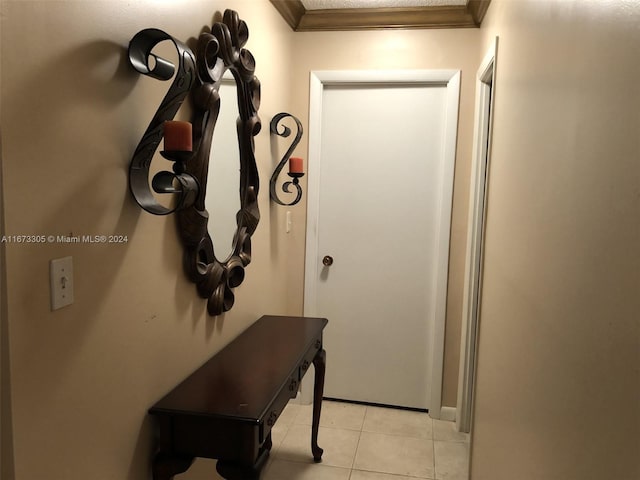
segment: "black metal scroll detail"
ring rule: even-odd
[[[255,156],[254,137],[261,130],[261,122],[257,114],[260,102],[260,83],[255,75],[255,60],[249,51],[243,48],[248,39],[248,28],[235,11],[225,10],[222,22],[214,23],[210,33],[200,34],[196,50],[197,81],[192,94],[195,111],[193,125],[195,155],[186,165],[185,172],[196,179],[200,187],[192,206],[177,211],[177,218],[181,237],[185,247],[184,265],[188,276],[195,283],[200,296],[208,299],[207,309],[210,315],[215,316],[230,310],[234,303],[234,295],[232,289],[240,285],[244,279],[244,268],[251,262],[251,237],[259,222],[258,198],[259,180]],[[236,123],[237,127],[240,157],[240,208],[236,216],[237,229],[233,241],[233,252],[227,260],[216,259],[213,244],[207,230],[208,216],[205,206],[209,156],[211,151],[213,134],[220,107],[219,87],[226,69],[232,73],[236,81],[239,116]]]
[[[270,124],[270,132],[284,138],[288,137],[291,133],[291,129],[282,123],[282,131],[278,129],[280,122],[287,117],[291,117],[295,121],[297,129],[295,137],[290,146],[278,164],[274,171],[270,180],[270,195],[271,199],[280,205],[287,206],[291,206],[296,204],[302,199],[302,189],[299,184],[299,178],[305,174],[288,174],[292,177],[292,181],[285,181],[282,186],[282,191],[286,193],[292,193],[289,188],[293,185],[296,189],[296,195],[295,199],[288,203],[284,202],[278,197],[276,187],[277,180],[283,168],[301,139],[303,132],[302,124],[296,117],[288,113],[283,112],[274,116]]]
[[[168,208],[158,203],[151,191],[149,184],[149,170],[154,155],[163,136],[163,122],[174,118],[183,101],[192,88],[196,77],[195,60],[192,52],[182,43],[161,30],[152,28],[140,31],[131,40],[128,51],[130,64],[140,73],[164,81],[171,79],[176,72],[173,82],[147,128],[134,153],[129,170],[129,184],[131,192],[137,202],[144,210],[156,215],[165,215],[188,207],[193,204],[198,193],[199,187],[196,179],[190,174],[185,172],[185,162],[190,155],[181,155],[176,152],[166,152],[162,155],[175,162],[172,172],[160,172],[154,177],[152,184],[154,191],[161,194],[177,194],[178,198],[173,208]],[[165,40],[171,40],[178,52],[178,71],[171,62],[150,52],[156,45]],[[152,68],[148,62],[151,57],[155,61]]]

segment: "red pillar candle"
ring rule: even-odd
[[[299,174],[304,173],[303,166],[303,159],[298,157],[290,157],[289,162],[289,173],[295,173]]]
[[[165,121],[163,126],[164,128],[164,151],[192,151],[192,127],[191,123],[183,121]]]

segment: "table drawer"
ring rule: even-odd
[[[264,442],[273,427],[291,398],[295,398],[296,397],[299,385],[299,381],[297,378],[291,377],[277,396],[265,414],[265,415],[260,421],[260,443]]]
[[[298,369],[298,380],[301,381],[304,376],[313,363],[313,360],[322,346],[322,341],[320,336],[314,342],[313,346],[306,354],[304,358],[300,363]]]

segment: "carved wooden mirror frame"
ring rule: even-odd
[[[140,73],[164,80],[171,78],[175,69],[171,63],[151,53],[154,46],[162,40],[172,40],[178,51],[178,70],[171,86],[136,150],[130,166],[130,190],[140,206],[151,213],[162,216],[176,211],[180,236],[184,246],[184,267],[188,277],[196,284],[198,295],[208,299],[207,309],[210,315],[219,315],[231,309],[234,302],[233,289],[244,281],[244,268],[251,262],[251,237],[259,222],[258,200],[259,180],[254,151],[254,137],[261,130],[261,122],[257,114],[260,101],[260,84],[255,75],[255,60],[251,53],[243,47],[248,39],[248,28],[235,11],[226,9],[221,22],[214,23],[210,32],[202,33],[198,40],[195,56],[184,44],[155,28],[140,31],[132,40],[129,47],[130,62]],[[238,136],[240,171],[240,208],[236,215],[236,228],[231,253],[226,260],[216,258],[213,243],[207,228],[209,217],[205,204],[208,171],[213,135],[220,108],[219,88],[224,74],[228,69],[236,81],[239,117],[236,122]],[[176,156],[164,155],[175,163],[172,172],[161,172],[155,175],[152,185],[154,192],[177,195],[175,204],[171,209],[158,204],[150,190],[148,179],[151,160],[162,138],[162,126],[164,121],[172,119],[189,92],[194,107],[193,128],[194,154]],[[149,58],[153,58],[153,69],[149,65]]]

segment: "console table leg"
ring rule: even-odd
[[[269,455],[269,449],[262,449],[262,450],[256,461],[253,465],[246,464],[221,460],[217,460],[216,468],[217,472],[226,480],[259,480],[261,475],[261,471],[264,466]]]
[[[313,404],[312,433],[311,445],[313,456],[315,462],[321,462],[322,459],[323,449],[319,447],[317,441],[322,403],[326,365],[326,352],[324,349],[320,349],[314,359],[313,362],[315,369],[314,396]]]
[[[194,457],[172,455],[161,452],[154,457],[152,468],[153,480],[171,480],[176,475],[187,471],[194,461]]]

